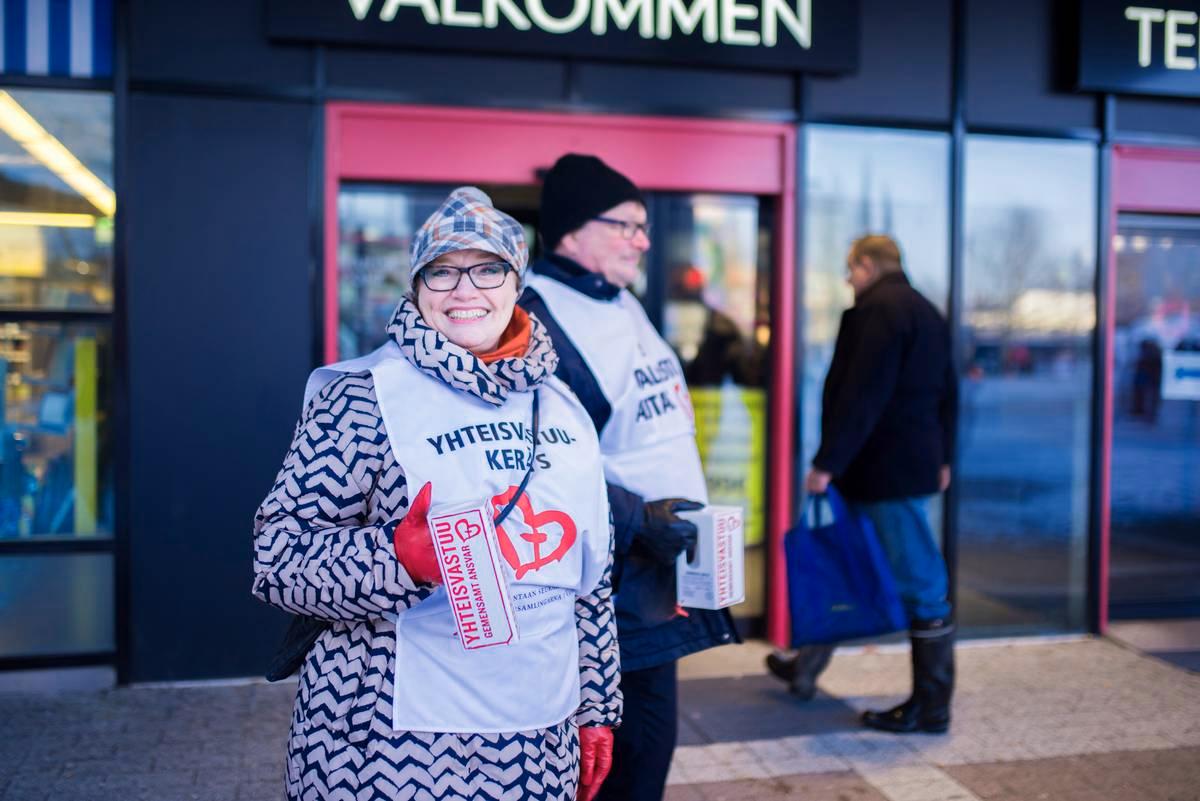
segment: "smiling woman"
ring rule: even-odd
[[[288,748],[287,797],[321,800],[349,792],[362,799],[437,794],[508,801],[588,801],[604,779],[621,710],[611,592],[612,537],[597,435],[579,399],[552,376],[559,362],[549,335],[536,317],[514,308],[528,256],[522,226],[475,187],[453,190],[414,234],[408,263],[412,293],[401,299],[387,328],[388,342],[366,356],[315,370],[307,385],[304,416],[278,479],[255,519],[255,596],[299,616],[271,678],[281,678],[300,667],[300,685]],[[430,532],[453,518],[486,533],[439,537],[437,550]],[[499,550],[491,572],[471,569],[466,554]],[[357,686],[353,699],[337,700],[338,686]],[[529,756],[518,768],[501,760],[513,752]],[[515,687],[510,676],[551,677]],[[367,666],[354,653],[388,654]],[[495,624],[512,616],[519,634]],[[413,771],[425,754],[443,755]],[[350,761],[356,770],[329,770]]]
[[[467,249],[444,254],[418,272],[421,281],[414,283],[413,287],[419,310],[426,321],[455,344],[481,355],[496,349],[512,317],[518,293],[516,273],[507,262],[497,261],[498,255],[477,249]]]

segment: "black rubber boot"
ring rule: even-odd
[[[954,624],[948,620],[938,620],[916,622],[910,632],[912,652],[913,684],[912,696],[902,704],[889,710],[880,712],[868,711],[862,715],[863,724],[870,728],[897,733],[945,733],[950,725],[950,708],[954,682]]]
[[[817,680],[830,661],[836,645],[804,645],[789,656],[781,652],[775,652],[767,656],[766,665],[771,674],[787,683],[791,693],[802,700],[810,700],[815,696]]]

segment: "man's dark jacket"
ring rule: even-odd
[[[823,394],[821,445],[812,465],[833,475],[835,485],[849,499],[865,502],[929,495],[938,492],[938,468],[951,462],[957,409],[957,392],[947,324],[936,308],[910,285],[903,273],[889,273],[865,290],[843,315]]]
[[[643,506],[645,499],[617,485],[608,484],[608,495],[614,523],[614,559],[613,576],[622,672],[652,668],[710,647],[739,641],[728,611],[688,609],[686,615],[676,614],[674,565],[663,566],[642,552],[634,536],[644,522]],[[548,308],[543,298],[528,287],[518,302],[527,311],[532,313],[546,326],[560,359],[555,375],[572,389],[588,412],[599,434],[611,416],[611,407],[579,351]],[[619,293],[619,288],[569,259],[554,254],[533,264],[531,270],[557,281],[593,299],[614,303]]]

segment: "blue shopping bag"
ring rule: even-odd
[[[864,514],[852,512],[831,486],[826,494],[809,497],[802,520],[786,534],[785,543],[793,646],[821,643],[831,643],[883,634],[907,628],[907,619],[888,563],[870,520]]]

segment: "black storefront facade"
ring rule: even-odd
[[[969,637],[1102,631],[1109,617],[1200,614],[1200,439],[1192,353],[1200,349],[1200,48],[1195,2],[1134,12],[1109,2],[946,0],[914,8],[896,3],[655,3],[349,0],[183,4],[128,0],[111,9],[111,62],[84,78],[75,70],[18,62],[7,30],[3,89],[115,194],[116,212],[56,172],[58,193],[17,191],[22,177],[0,162],[15,211],[91,215],[87,250],[56,230],[79,221],[15,218],[10,228],[43,226],[40,241],[0,252],[0,284],[69,288],[6,293],[4,344],[25,356],[8,356],[6,461],[21,468],[3,478],[14,524],[0,526],[0,669],[110,670],[124,683],[254,675],[267,660],[285,620],[250,597],[252,513],[272,482],[296,421],[304,379],[315,365],[372,348],[401,286],[407,238],[450,185],[476,182],[535,231],[538,172],[568,148],[599,152],[647,187],[655,239],[640,296],[692,372],[702,450],[714,494],[749,508],[751,537],[745,628],[777,639],[785,629],[777,540],[802,503],[796,486],[817,443],[819,390],[848,293],[842,280],[844,248],[860,232],[891,232],[903,246],[913,282],[952,319],[963,378],[956,481],[937,517],[954,570],[961,622]],[[739,332],[739,359],[702,365],[704,320],[719,312]],[[93,33],[93,62],[106,33]]]

